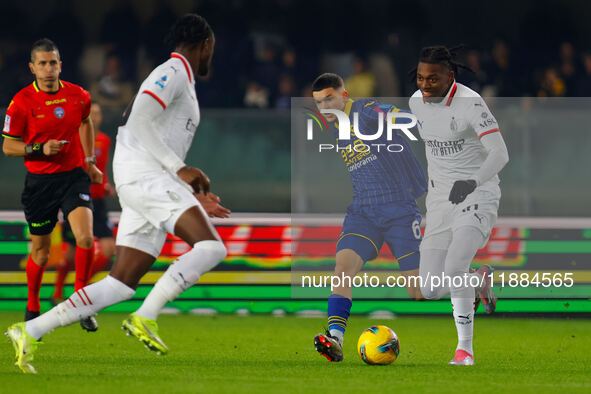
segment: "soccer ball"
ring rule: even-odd
[[[358,354],[365,363],[372,365],[385,365],[390,364],[396,360],[399,354],[399,341],[395,332],[387,326],[381,325],[377,325],[364,330],[360,336],[358,342]]]

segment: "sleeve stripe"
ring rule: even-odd
[[[484,136],[491,133],[495,132],[499,132],[500,130],[499,128],[495,128],[484,132],[479,135],[479,139],[480,139]]]
[[[145,90],[141,92],[149,95],[155,99],[159,103],[160,103],[164,110],[165,108],[166,110],[166,105],[157,95],[152,92],[148,90]]]
[[[2,135],[5,138],[17,140],[21,140],[21,137],[11,136],[13,135],[8,134],[3,132]]]

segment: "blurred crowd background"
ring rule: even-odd
[[[588,23],[577,23],[591,8],[588,2],[532,1],[507,1],[481,2],[458,0],[450,2],[420,1],[372,1],[364,4],[358,1],[234,0],[211,1],[113,0],[101,1],[48,0],[41,2],[1,2],[0,46],[0,106],[5,106],[13,95],[32,79],[27,66],[31,42],[45,35],[59,45],[64,64],[63,78],[82,85],[91,91],[94,100],[106,106],[118,107],[128,103],[138,85],[154,66],[166,59],[170,50],[162,41],[166,31],[178,16],[193,11],[205,16],[218,36],[212,75],[199,81],[198,93],[202,107],[229,108],[245,107],[289,109],[290,97],[309,96],[311,82],[319,73],[329,70],[344,75],[351,96],[408,97],[415,89],[407,73],[415,65],[420,48],[427,44],[466,45],[460,60],[475,72],[462,72],[457,79],[487,96],[543,96],[558,97],[591,96],[591,49]]]
[[[591,102],[591,87],[591,1],[521,0],[473,1],[395,0],[391,1],[267,0],[33,0],[29,1],[0,1],[0,116],[15,93],[33,81],[27,65],[31,43],[44,36],[54,40],[60,49],[63,65],[62,79],[82,85],[103,108],[102,131],[114,138],[123,111],[148,73],[171,54],[163,40],[170,26],[182,14],[195,11],[207,18],[217,37],[211,75],[197,80],[197,94],[204,114],[186,163],[203,168],[212,180],[213,189],[231,210],[251,212],[286,212],[297,210],[298,196],[294,195],[297,161],[310,161],[294,152],[290,105],[292,97],[309,97],[311,82],[322,72],[337,72],[344,77],[351,97],[408,97],[416,88],[409,75],[423,46],[443,44],[449,47],[464,44],[459,60],[475,72],[461,72],[457,79],[487,97],[507,97],[502,111],[499,99],[493,109],[503,129],[511,160],[501,174],[503,192],[500,213],[506,216],[591,216],[587,197],[591,190],[586,171],[591,165],[591,137],[586,114]],[[316,183],[333,178],[345,186],[337,204],[318,189],[306,187],[307,199],[318,202],[318,210],[341,212],[350,199],[350,182],[336,154],[333,167],[313,168]],[[0,155],[0,165],[3,169],[0,209],[22,209],[19,196],[25,171],[21,160]],[[424,148],[418,143],[412,146],[424,164]],[[118,209],[117,199],[111,199],[109,209]],[[569,195],[569,204],[564,203],[564,195]],[[545,97],[535,101],[526,97]]]

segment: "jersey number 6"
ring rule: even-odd
[[[420,224],[418,220],[414,220],[412,224],[412,230],[414,235],[416,239],[421,239],[421,235]]]

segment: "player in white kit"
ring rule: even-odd
[[[416,72],[416,82],[419,89],[412,96],[409,103],[412,113],[416,115],[419,132],[425,144],[428,165],[429,187],[426,202],[426,229],[420,248],[421,256],[420,260],[421,292],[426,299],[436,299],[451,293],[453,313],[458,333],[458,344],[454,358],[448,363],[455,365],[474,365],[474,355],[472,343],[474,313],[479,305],[474,300],[482,301],[486,313],[493,313],[497,301],[491,288],[492,267],[485,265],[475,272],[470,272],[470,264],[478,249],[485,247],[496,220],[500,197],[499,178],[497,174],[509,160],[508,153],[497,122],[484,101],[478,94],[454,80],[459,64],[454,62],[452,52],[443,46],[423,47]]]
[[[140,339],[150,349],[164,355],[168,350],[158,335],[157,316],[165,304],[174,299],[226,257],[226,249],[207,216],[226,217],[230,212],[221,206],[217,197],[209,193],[209,179],[201,170],[185,166],[184,161],[200,119],[199,108],[195,91],[195,75],[208,75],[215,43],[213,32],[205,19],[195,14],[188,14],[178,20],[171,29],[169,39],[174,50],[169,60],[157,67],[142,84],[134,101],[126,124],[119,128],[114,159],[114,179],[122,208],[117,239],[116,260],[109,276],[74,293],[71,297],[36,319],[15,324],[8,328],[7,334],[16,349],[16,365],[25,373],[36,373],[30,362],[42,336],[60,326],[66,326],[83,318],[94,315],[104,308],[132,297],[139,281],[159,255],[168,232],[174,234],[193,246],[191,250],[179,257],[160,278],[139,309],[123,322],[123,328],[130,334]]]

